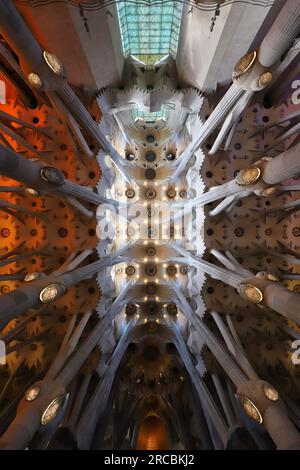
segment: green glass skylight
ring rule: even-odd
[[[162,120],[166,121],[168,116],[168,111],[164,104],[159,112],[154,112],[148,113],[140,111],[137,108],[132,111],[134,121],[136,121],[139,119],[143,120],[150,123],[154,122],[158,120]]]
[[[133,55],[148,65],[153,64],[167,54],[176,55],[182,13],[183,3],[176,1],[172,1],[150,0],[146,5],[144,0],[140,2],[122,1],[117,3],[118,13],[124,53],[124,56]]]

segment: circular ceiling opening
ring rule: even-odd
[[[156,159],[156,153],[153,151],[147,151],[145,155],[145,157],[146,161],[150,162],[154,162]]]
[[[145,178],[149,180],[151,180],[155,179],[156,175],[156,171],[155,170],[151,168],[147,168],[145,171]]]

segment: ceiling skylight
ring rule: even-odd
[[[117,6],[123,46],[124,56],[133,55],[148,65],[154,64],[156,62],[167,54],[176,55],[182,13],[183,3],[176,1],[163,2],[155,0],[151,0],[147,6],[143,3],[134,3],[127,1],[118,2]]]

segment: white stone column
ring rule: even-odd
[[[264,38],[260,46],[258,55],[259,61],[264,67],[269,67],[275,64],[291,45],[293,41],[300,31],[300,2],[293,0],[286,0],[283,4],[282,8],[268,32]]]
[[[54,380],[43,380],[35,383],[29,390],[38,387],[39,391],[35,399],[29,401],[24,398],[21,400],[17,410],[16,416],[0,439],[0,449],[5,450],[18,450],[25,449],[31,440],[41,424],[41,418],[48,405],[57,397],[65,398],[67,388],[78,372],[80,368],[96,345],[101,343],[114,318],[123,307],[121,301],[127,294],[132,285],[129,282],[126,287],[113,304],[111,310],[94,328],[83,342],[78,347],[59,373]],[[113,308],[117,305],[120,308]]]
[[[297,144],[273,158],[265,164],[263,171],[262,178],[265,183],[269,185],[274,185],[281,182],[299,175],[300,171],[300,144]]]
[[[129,334],[137,320],[133,320],[128,323],[122,335],[110,360],[108,368],[99,382],[85,410],[82,415],[76,428],[77,441],[79,449],[90,449],[94,435],[98,420],[100,419],[105,410],[117,370],[125,352],[130,338]]]

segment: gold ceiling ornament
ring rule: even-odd
[[[41,423],[42,425],[46,425],[54,419],[57,415],[60,409],[62,404],[62,400],[60,396],[55,397],[46,408],[43,413],[41,419]]]
[[[268,197],[274,195],[277,191],[277,190],[276,186],[270,186],[266,188],[262,191],[261,195],[265,197]]]
[[[171,277],[176,276],[177,272],[177,267],[175,265],[171,264],[172,265],[168,265],[166,269],[167,274]]]
[[[278,282],[279,280],[278,276],[276,276],[276,275],[266,271],[261,271],[256,274],[256,277],[259,279],[275,282]]]
[[[127,198],[131,199],[135,197],[135,193],[134,189],[130,188],[128,188],[125,193]]]
[[[25,393],[25,400],[31,402],[29,401],[34,401],[40,394],[40,386],[36,385],[28,389]]]
[[[59,284],[53,283],[44,288],[40,293],[39,298],[41,302],[46,303],[50,303],[58,299],[61,295],[63,291],[62,286]]]
[[[263,384],[263,390],[265,397],[274,402],[278,401],[279,400],[279,396],[278,392],[274,387],[269,384]]]
[[[151,188],[147,189],[145,193],[145,197],[148,199],[153,199],[155,198],[157,193],[156,192],[154,189],[149,189]]]
[[[246,186],[251,185],[258,181],[261,175],[261,170],[258,166],[254,165],[252,165],[248,167],[241,170],[240,171],[237,176],[237,182],[239,185]]]
[[[241,283],[238,287],[238,293],[245,299],[255,304],[258,304],[262,302],[263,298],[263,294],[259,288],[249,283],[244,282],[246,283]]]
[[[54,73],[58,76],[63,77],[64,75],[64,68],[62,64],[55,54],[49,52],[45,50],[43,53],[43,56],[47,64]]]
[[[174,303],[171,303],[167,304],[166,308],[166,312],[171,316],[177,316],[178,312],[178,308],[176,304]]]
[[[176,197],[176,190],[173,188],[169,188],[167,191],[167,197],[170,199],[172,199]]]
[[[61,171],[57,168],[49,166],[45,166],[40,169],[40,175],[42,179],[48,183],[58,186],[62,185],[64,183],[65,179],[63,172]]]
[[[270,84],[273,78],[272,73],[269,71],[264,71],[259,77],[258,82],[258,86],[263,89],[264,88]]]
[[[125,270],[126,274],[129,276],[133,276],[135,274],[136,270],[134,266],[132,265],[128,265]]]
[[[38,197],[39,195],[38,191],[34,190],[36,189],[30,188],[25,188],[25,193],[34,197]]]
[[[31,86],[38,89],[42,88],[42,81],[38,74],[32,73],[31,72],[28,76],[28,80]]]
[[[236,80],[240,78],[244,75],[250,70],[254,63],[256,59],[257,55],[257,51],[253,50],[245,54],[236,64],[233,73],[233,79]]]
[[[240,399],[243,409],[247,416],[256,422],[260,424],[262,424],[263,420],[262,415],[257,407],[253,402],[252,400],[245,396],[244,396],[240,398]]]
[[[265,69],[265,67],[259,62],[258,53],[256,49],[245,54],[237,63],[235,67],[232,75],[232,79],[234,83],[235,83],[243,89],[246,90],[258,91],[264,89],[273,79],[271,71]]]

